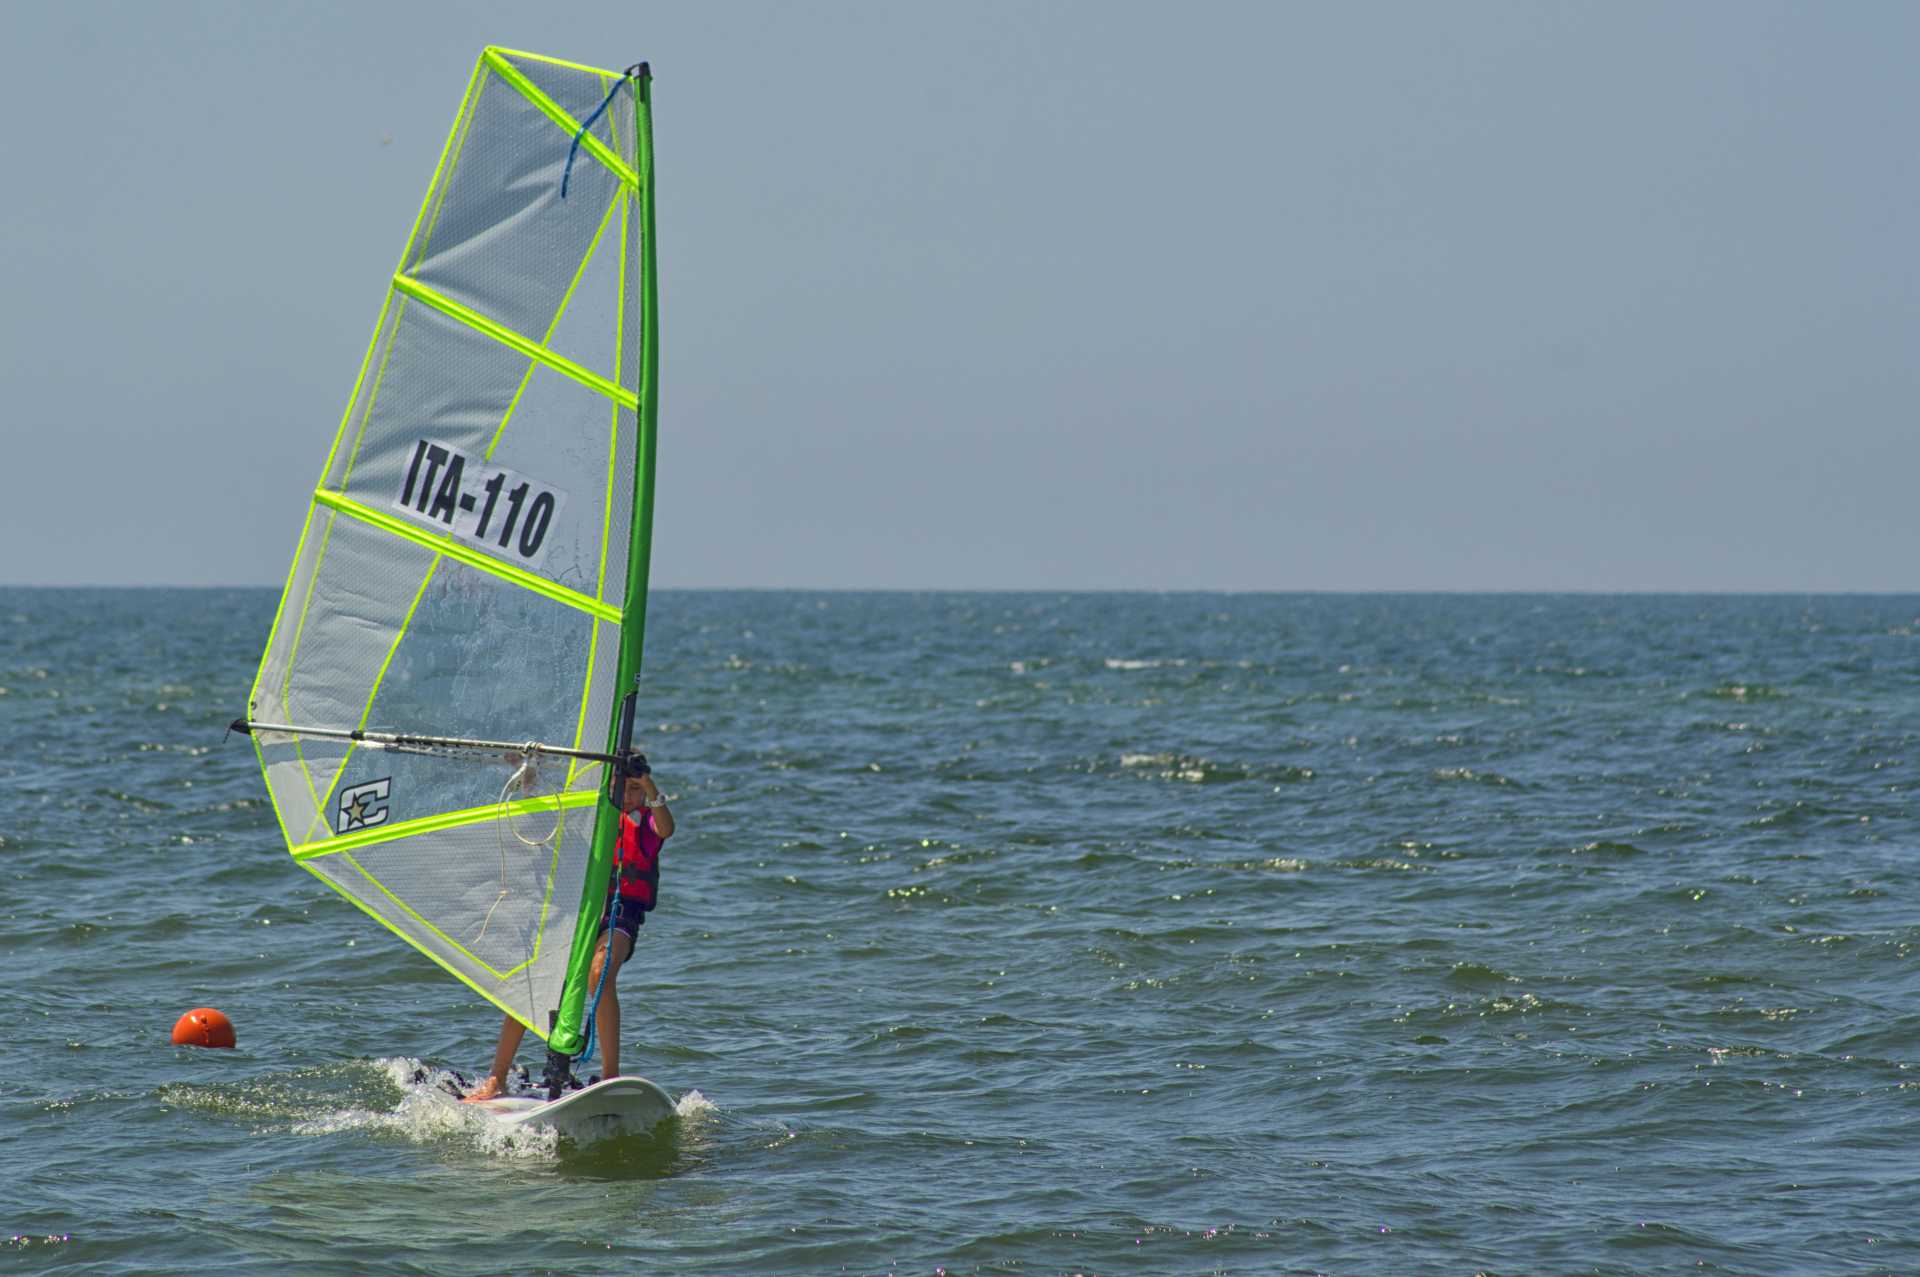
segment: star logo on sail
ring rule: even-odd
[[[336,828],[336,833],[345,834],[386,823],[390,814],[388,804],[391,782],[389,777],[347,788],[340,792]]]

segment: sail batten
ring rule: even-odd
[[[616,625],[623,620],[621,611],[585,594],[564,588],[497,558],[463,546],[445,534],[430,533],[341,495],[322,489],[313,494],[316,502],[440,554],[457,560],[477,570],[489,573]]]
[[[638,188],[640,179],[634,168],[615,156],[608,147],[590,132],[583,132],[583,126],[496,50],[489,50],[484,57],[490,67],[522,94],[570,138],[578,136],[584,148],[628,186]]]
[[[578,1036],[580,995],[618,814],[603,799],[617,707],[637,679],[650,523],[652,259],[646,79],[491,47],[478,59],[379,311],[308,508],[245,717],[292,858],[469,986],[561,1047]],[[594,162],[573,166],[566,199],[559,190],[575,141]]]
[[[446,813],[351,835],[338,836],[296,846],[290,849],[292,856],[301,861],[353,850],[357,848],[439,830],[484,823],[505,815],[527,817],[590,806],[600,799],[598,793],[576,791],[506,804]]]
[[[401,273],[393,278],[393,288],[407,296],[420,301],[488,336],[520,354],[547,366],[630,409],[638,409],[638,395],[525,337],[448,297]]]

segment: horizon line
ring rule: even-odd
[[[1623,596],[1824,597],[1892,597],[1920,594],[1920,586],[1824,589],[1797,587],[1732,588],[1632,587],[1628,588],[1538,587],[1259,587],[1025,586],[667,585],[651,587],[650,593],[959,594],[1194,595],[1405,596],[1486,596],[1491,595],[1617,597]],[[0,582],[0,590],[108,590],[112,591],[171,590],[281,590],[284,586],[272,583],[84,583]]]

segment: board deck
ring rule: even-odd
[[[505,1096],[471,1104],[502,1125],[540,1125],[554,1128],[563,1136],[581,1144],[622,1135],[646,1134],[676,1113],[674,1102],[662,1088],[645,1078],[621,1075],[566,1094],[551,1102],[538,1095]]]

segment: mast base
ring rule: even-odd
[[[581,1089],[583,1085],[572,1072],[573,1057],[561,1053],[549,1047],[546,1053],[546,1062],[543,1078],[549,1100],[557,1100],[565,1091]]]

